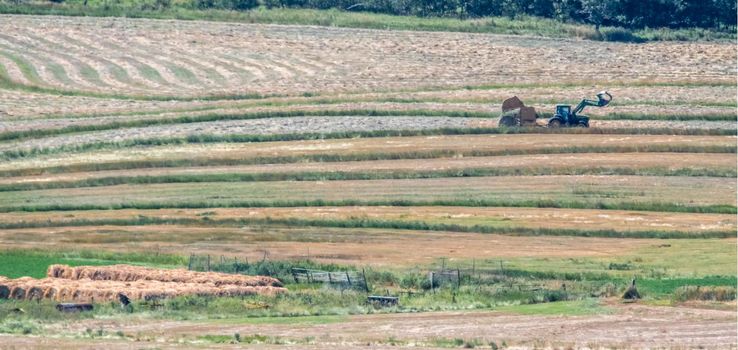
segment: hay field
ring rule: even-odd
[[[736,56],[730,45],[658,43],[643,45],[580,42],[534,38],[452,33],[390,32],[368,30],[213,23],[204,24],[181,21],[158,21],[127,19],[4,16],[2,44],[3,65],[8,76],[19,83],[85,91],[148,95],[216,95],[220,93],[276,93],[333,92],[378,89],[416,88],[424,86],[458,86],[497,83],[527,83],[558,79],[566,80],[637,81],[649,80],[664,81],[682,80],[691,81],[732,82],[728,77],[732,72],[728,63]],[[565,57],[558,54],[564,47],[571,53]],[[684,49],[689,46],[687,55],[674,55]],[[479,64],[493,58],[494,64]]]
[[[736,272],[736,53],[732,42],[655,42],[632,44],[518,36],[132,19],[2,15],[0,19],[0,246],[25,252],[57,254],[88,252],[186,257],[191,254],[237,257],[278,276],[277,266],[312,263],[319,268],[369,270],[371,284],[383,293],[409,293],[398,311],[456,310],[432,322],[418,315],[429,330],[398,334],[396,343],[369,332],[354,338],[376,345],[455,347],[438,329],[463,317],[471,324],[515,324],[495,335],[523,348],[543,347],[540,336],[564,347],[591,344],[621,348],[623,334],[603,331],[605,322],[627,323],[640,333],[681,334],[682,327],[719,327],[719,340],[697,335],[634,340],[633,347],[736,347],[725,325],[735,321],[733,316],[695,308],[724,308],[736,302],[675,302],[677,289],[704,284],[730,288]],[[365,294],[282,280],[289,291],[282,297],[246,295],[240,298],[173,299],[157,310],[127,316],[105,308],[80,327],[118,327],[127,334],[137,331],[163,347],[184,344],[227,347],[210,328],[214,318],[238,323],[255,315],[288,323],[305,316],[375,313],[365,305]],[[498,111],[503,100],[515,94],[542,113],[551,113],[557,103],[573,104],[605,88],[615,96],[607,108],[587,108],[593,127],[586,130],[498,130]],[[412,319],[393,315],[363,315],[334,330],[339,335],[307,340],[317,330],[232,326],[227,332],[267,332],[274,337],[299,337],[291,343],[317,348],[358,345],[343,335]],[[491,279],[430,295],[420,282],[442,262],[444,266],[491,271]],[[467,311],[533,302],[562,311],[568,316],[543,317],[538,310],[525,321],[506,314]],[[647,306],[623,306],[614,301],[632,275],[643,281]],[[44,335],[57,333],[74,348],[83,331],[52,320],[32,330]],[[543,321],[577,329],[576,336],[557,332],[521,337]],[[0,332],[21,333],[14,320],[0,302]],[[92,345],[130,344],[134,336],[111,337],[88,339]],[[646,313],[676,320],[673,325],[648,323]],[[463,336],[471,339],[491,330],[480,325]],[[149,332],[155,326],[172,330],[158,339]],[[4,339],[21,347],[29,338],[19,335]],[[567,314],[571,309],[583,310],[589,319]],[[186,328],[168,318],[194,320]]]

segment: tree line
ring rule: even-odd
[[[631,29],[654,28],[689,28],[693,27],[724,30],[733,30],[736,25],[736,2],[732,0],[195,0],[198,7],[203,8],[221,7],[244,10],[262,5],[271,8],[278,7],[320,9],[338,9],[352,11],[362,11],[395,15],[427,17],[446,17],[468,19],[492,16],[505,16],[513,18],[523,15],[535,16],[554,19],[566,22],[590,23],[596,26],[616,26]]]

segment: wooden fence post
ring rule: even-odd
[[[362,268],[362,272],[363,278],[365,284],[365,288],[367,293],[371,291],[370,290],[366,277],[365,270],[366,269]]]
[[[457,268],[457,288],[460,288],[461,283],[460,270],[461,269]]]
[[[188,261],[188,270],[192,270],[192,262],[194,253],[191,253],[191,254]]]
[[[429,274],[430,284],[431,289],[434,294],[435,294],[434,281],[434,273],[432,270]]]
[[[299,283],[299,278],[298,280],[297,274],[294,269],[293,267],[291,270],[293,277],[295,281],[295,283]]]
[[[208,254],[207,257],[207,270],[209,273],[210,269],[210,254]]]
[[[348,272],[346,270],[345,274],[346,272],[346,276],[349,286],[353,285],[352,284],[351,279]]]

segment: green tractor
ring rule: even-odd
[[[562,104],[556,105],[555,115],[549,119],[547,125],[549,128],[570,127],[589,127],[589,117],[579,114],[586,106],[592,106],[603,107],[608,105],[612,99],[612,95],[606,91],[600,91],[597,95],[598,100],[583,99],[572,111],[571,105],[564,105]]]

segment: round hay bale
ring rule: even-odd
[[[19,300],[25,299],[26,291],[23,287],[19,286],[13,286],[10,292],[10,297],[14,299],[21,299]]]
[[[0,286],[0,299],[7,299],[10,297],[11,291],[8,285],[2,284]]]

